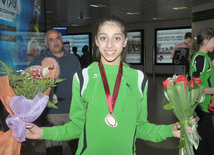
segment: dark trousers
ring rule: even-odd
[[[197,129],[200,136],[201,136],[202,140],[200,140],[198,149],[193,151],[196,153],[194,154],[197,155],[214,155],[214,133],[213,126],[214,128],[212,117],[214,117],[214,115],[210,114],[211,113],[206,113],[198,109],[197,108],[196,112],[200,119],[200,121],[198,123],[198,129]]]
[[[46,151],[47,155],[63,155],[63,153],[62,146],[54,146],[52,147],[46,148]],[[71,140],[70,139],[69,144],[71,151],[71,155],[75,155],[76,153],[76,152],[78,145],[78,139],[73,139],[75,140]]]

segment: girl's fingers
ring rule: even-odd
[[[30,129],[34,127],[34,125],[30,123],[25,123],[26,129]]]

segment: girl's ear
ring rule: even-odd
[[[203,45],[206,45],[207,44],[209,40],[208,39],[204,39],[203,41]]]
[[[97,46],[98,47],[99,47],[98,44],[99,46],[96,35],[95,38],[95,42]]]
[[[124,42],[123,47],[126,47],[128,39],[127,37]]]

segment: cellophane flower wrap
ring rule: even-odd
[[[13,69],[6,65],[4,62],[0,61],[1,73],[7,75],[0,77],[0,98],[6,110],[8,111],[9,115],[6,119],[6,124],[10,129],[6,132],[0,132],[0,155],[20,155],[21,142],[25,141],[25,135],[26,129],[25,122],[32,122],[36,120],[41,114],[47,105],[50,107],[58,108],[49,101],[49,94],[51,90],[51,87],[55,87],[57,83],[62,81],[64,79],[57,79],[59,72],[59,67],[57,62],[52,58],[45,58],[42,62],[42,66],[33,66],[28,68],[23,71],[14,72]]]
[[[192,123],[191,120],[194,117],[196,117],[195,109],[199,103],[200,104],[204,100],[205,96],[204,91],[204,87],[200,84],[201,82],[202,81],[198,78],[193,78],[192,80],[188,80],[188,78],[184,75],[177,75],[179,76],[174,75],[173,77],[167,78],[164,82],[163,80],[164,89],[164,93],[166,98],[169,102],[168,104],[164,105],[163,109],[168,110],[172,110],[172,111],[179,121],[180,125],[181,125],[180,138],[180,143],[178,147],[179,149],[179,155],[194,155],[193,147],[198,148],[200,136],[198,134],[196,127],[197,127],[197,123],[196,122]],[[192,132],[191,134],[187,132],[186,127],[187,126],[191,126],[192,128]]]

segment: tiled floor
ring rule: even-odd
[[[162,81],[166,79],[168,77],[163,76],[159,76],[153,77],[154,76],[149,76],[149,80],[148,99],[148,120],[153,123],[158,124],[168,124],[176,122],[176,118],[174,116],[171,111],[167,111],[163,109],[163,105],[167,103],[164,96],[163,91]],[[171,138],[159,143],[155,143],[141,140],[137,140],[136,145],[136,154],[139,155],[177,155],[178,151],[177,147],[179,143],[179,139],[175,138]],[[34,155],[46,155],[45,151],[44,142],[45,141],[41,141],[37,140],[35,143],[35,150]],[[64,147],[65,151],[64,155],[68,155],[71,153],[68,146],[66,143],[62,146]]]

